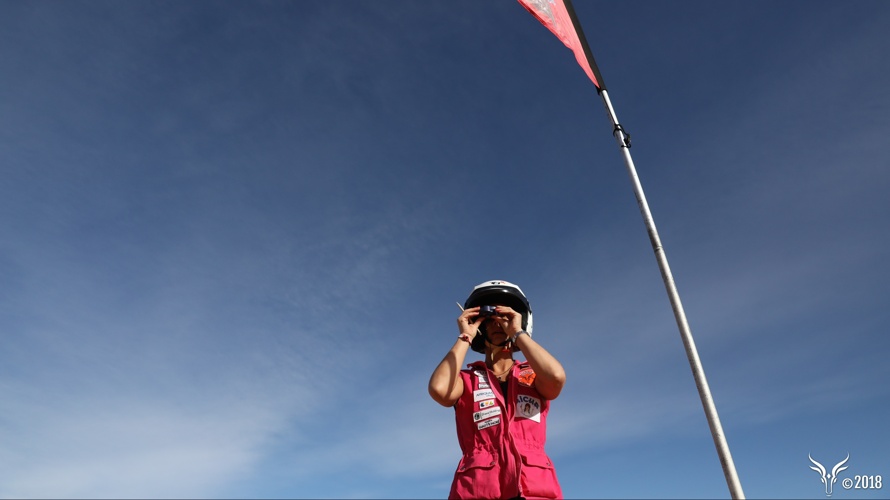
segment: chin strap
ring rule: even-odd
[[[508,352],[512,352],[512,339],[508,339],[504,341],[504,342],[500,344],[496,344],[492,342],[485,332],[480,331],[479,333],[482,335],[483,341],[492,345],[496,347],[502,347],[501,352],[507,353]]]

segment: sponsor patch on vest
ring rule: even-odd
[[[488,388],[489,386],[488,374],[484,371],[480,370],[474,370],[473,373],[478,379],[478,384],[479,388]]]
[[[518,379],[520,384],[530,388],[533,385],[536,375],[533,369],[529,368],[525,368],[520,371]]]
[[[499,424],[500,422],[500,417],[496,417],[481,422],[477,424],[477,428],[480,430],[488,428]]]
[[[539,399],[529,396],[521,394],[517,396],[516,407],[516,414],[518,418],[525,418],[540,423],[541,404]]]
[[[474,422],[477,422],[481,420],[487,419],[493,416],[500,415],[501,413],[501,407],[494,407],[489,409],[479,411],[474,413],[473,416]]]
[[[479,404],[479,408],[480,410],[494,406],[497,402],[493,399],[482,401]]]
[[[486,389],[475,390],[473,394],[474,394],[474,403],[482,400],[492,399],[496,398],[493,392],[490,388]]]

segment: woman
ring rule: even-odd
[[[429,393],[441,406],[454,407],[459,443],[463,454],[454,477],[449,498],[561,498],[562,494],[552,463],[544,450],[549,402],[560,394],[566,379],[562,365],[532,338],[532,312],[527,299],[518,286],[504,281],[488,281],[475,287],[465,303],[463,313],[458,317],[459,337],[432,375],[429,382]],[[469,348],[486,355],[485,360],[469,364],[467,369],[460,370]],[[520,350],[527,361],[515,361],[512,355]]]

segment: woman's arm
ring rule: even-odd
[[[558,397],[566,381],[566,376],[563,365],[545,349],[528,335],[523,334],[518,337],[514,341],[528,361],[535,373],[534,386],[544,399],[552,400]]]
[[[502,327],[507,335],[519,348],[535,372],[535,388],[543,397],[549,400],[556,399],[559,395],[566,381],[566,376],[563,365],[545,349],[528,335],[522,334],[517,339],[516,334],[522,329],[522,318],[521,314],[506,306],[497,306],[497,313],[503,320]]]
[[[471,342],[477,333],[483,318],[478,316],[479,306],[464,311],[457,320],[460,334],[459,338],[433,372],[429,382],[428,389],[429,393],[434,400],[443,406],[448,407],[453,406],[464,392],[464,384],[460,377],[460,367],[462,366]],[[461,340],[460,336],[466,336],[469,342]],[[470,321],[470,317],[475,317],[475,321]]]

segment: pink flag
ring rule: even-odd
[[[568,47],[574,52],[577,61],[590,79],[599,89],[603,89],[602,80],[593,58],[585,52],[586,41],[583,34],[573,21],[574,12],[570,4],[567,5],[566,0],[517,0],[521,4]]]

